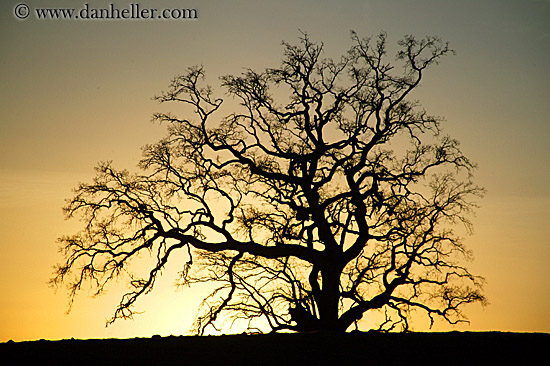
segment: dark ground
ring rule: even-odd
[[[0,343],[0,363],[7,365],[131,365],[283,365],[491,365],[517,365],[548,364],[550,347],[550,334],[542,333],[460,332],[436,333],[394,333],[386,334],[357,332],[341,334],[314,333],[304,334],[246,335],[200,337],[163,337],[124,339],[74,340],[19,342]]]

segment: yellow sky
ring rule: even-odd
[[[62,290],[55,294],[46,284],[58,259],[56,237],[78,230],[78,222],[65,222],[60,209],[76,183],[90,179],[97,161],[114,159],[116,167],[134,167],[140,155],[140,147],[163,136],[163,127],[149,122],[153,113],[162,109],[151,97],[166,89],[171,78],[193,64],[204,64],[213,85],[218,75],[241,72],[244,67],[260,68],[277,65],[282,54],[281,41],[295,42],[301,29],[325,44],[326,56],[337,57],[350,46],[350,29],[365,37],[386,30],[392,43],[405,34],[441,36],[458,52],[427,73],[423,86],[415,95],[430,113],[446,117],[445,131],[461,141],[464,153],[479,164],[476,182],[489,190],[474,219],[475,235],[465,241],[476,257],[470,268],[487,279],[486,292],[491,305],[466,308],[472,324],[455,328],[461,330],[550,331],[550,240],[546,232],[550,221],[550,109],[549,105],[550,65],[550,1],[405,1],[360,0],[334,1],[201,1],[185,1],[183,6],[199,10],[198,20],[89,21],[16,19],[12,10],[20,1],[2,1],[0,11],[0,341],[15,340],[121,337],[186,334],[200,299],[201,289],[176,290],[172,285],[179,263],[168,269],[158,287],[137,306],[146,313],[128,321],[104,328],[121,294],[114,286],[106,296],[94,300],[81,295],[70,315],[65,315],[66,297]],[[30,8],[41,6],[107,6],[110,1],[42,1],[26,1]],[[143,7],[168,8],[182,7],[181,1],[113,1],[120,9],[139,2]],[[419,321],[415,330],[426,330],[425,323]],[[436,329],[455,329],[445,325]]]

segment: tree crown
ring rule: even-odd
[[[128,275],[131,291],[124,295],[112,319],[131,317],[135,300],[149,291],[174,251],[185,249],[190,256],[181,273],[183,283],[213,282],[218,285],[203,304],[203,313],[197,317],[196,329],[201,333],[209,326],[215,327],[222,311],[253,328],[260,317],[271,330],[345,330],[372,311],[382,311],[384,316],[377,326],[382,330],[409,327],[408,317],[411,309],[422,309],[433,323],[434,315],[453,323],[465,320],[459,308],[466,303],[485,300],[479,289],[481,280],[459,264],[459,257],[470,255],[452,229],[458,221],[469,227],[468,216],[482,190],[471,181],[474,165],[462,154],[457,141],[440,133],[440,118],[429,115],[409,95],[419,86],[425,70],[453,51],[435,36],[419,40],[409,35],[400,40],[395,65],[387,61],[386,35],[363,39],[352,33],[352,48],[338,60],[322,58],[323,48],[304,33],[298,45],[283,43],[285,50],[281,66],[258,72],[249,69],[238,76],[221,76],[221,86],[238,105],[228,114],[220,116],[225,102],[203,83],[205,74],[203,67],[191,67],[185,73],[174,78],[168,90],[156,98],[161,102],[179,102],[191,108],[188,119],[161,112],[153,117],[169,126],[166,138],[144,147],[138,175],[114,169],[110,163],[100,163],[94,182],[80,185],[65,209],[67,216],[82,215],[86,225],[81,233],[60,238],[66,259],[58,268],[52,283],[57,284],[74,272],[69,291],[74,297],[84,281],[91,280],[101,293],[107,282],[122,275]],[[128,270],[130,261],[141,252],[154,253],[155,261],[147,274],[139,275]]]

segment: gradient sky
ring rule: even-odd
[[[437,1],[433,0],[255,1],[194,0],[178,1],[129,0],[112,2],[122,9],[135,2],[145,7],[165,8],[174,7],[196,8],[200,14],[197,20],[90,21],[15,19],[12,8],[21,1],[1,1],[0,15],[0,342],[43,339],[126,337],[187,334],[201,297],[201,288],[177,290],[173,287],[174,275],[181,263],[173,263],[152,293],[141,300],[136,309],[146,311],[131,321],[120,321],[106,329],[104,325],[120,299],[121,287],[113,286],[104,297],[90,299],[84,290],[68,316],[65,291],[55,292],[46,285],[54,266],[60,259],[55,238],[78,231],[79,221],[64,221],[61,208],[78,181],[90,181],[97,161],[114,160],[115,166],[134,168],[140,156],[140,147],[164,135],[164,127],[149,122],[153,113],[165,109],[150,99],[166,89],[171,78],[192,65],[203,64],[213,86],[219,75],[240,73],[245,66],[257,69],[278,65],[282,53],[281,40],[296,42],[301,29],[325,44],[325,56],[336,58],[351,45],[349,33],[353,29],[361,36],[374,35],[385,29],[392,44],[405,34],[436,35],[450,42],[457,53],[429,71],[416,96],[430,113],[446,117],[445,131],[461,141],[464,153],[479,164],[476,179],[488,192],[474,218],[475,234],[465,240],[475,257],[469,268],[487,279],[485,291],[491,305],[484,308],[476,304],[465,309],[472,324],[455,327],[436,324],[435,330],[550,332],[550,128],[550,0]],[[42,1],[25,1],[30,7],[107,6],[110,1]],[[428,330],[424,321],[412,322],[415,330]]]

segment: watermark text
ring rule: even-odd
[[[86,3],[80,8],[69,8],[49,7],[31,8],[27,4],[21,3],[14,7],[13,12],[15,17],[22,20],[32,17],[39,20],[141,20],[151,20],[155,19],[164,20],[187,20],[198,19],[198,13],[197,9],[191,8],[167,8],[161,9],[146,7],[138,3],[130,3],[127,7],[119,8],[115,4],[111,3],[104,7],[94,7]]]

